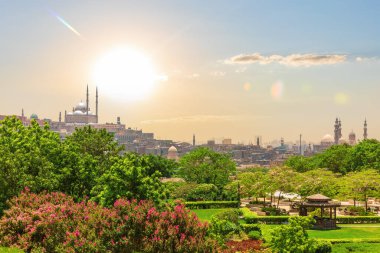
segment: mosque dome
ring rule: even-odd
[[[78,102],[78,104],[75,108],[74,110],[77,111],[81,111],[83,112],[87,110],[87,107],[85,103],[81,101],[79,104]]]
[[[349,135],[350,138],[355,138],[356,136],[354,132],[352,130]]]
[[[73,114],[76,115],[82,115],[85,113],[83,111],[79,110],[75,110]]]
[[[30,119],[33,119],[38,120],[38,118],[37,114],[33,113],[30,117]]]
[[[338,142],[340,144],[346,144],[347,143],[346,139],[345,139],[342,137],[341,137]]]
[[[168,152],[177,152],[177,148],[173,146],[171,146],[168,150]]]
[[[168,153],[167,158],[169,159],[178,160],[178,157],[177,148],[173,146],[172,146],[168,149]]]
[[[334,141],[333,137],[329,134],[325,134],[327,135],[324,135],[321,141],[321,143],[330,143],[334,142]]]

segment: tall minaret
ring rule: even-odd
[[[366,140],[368,136],[367,129],[367,122],[365,118],[364,127],[364,131],[363,136],[364,140]]]
[[[334,140],[335,144],[338,144],[339,140],[340,136],[339,138],[339,123],[338,118],[336,118],[334,126]]]
[[[193,134],[193,146],[195,146],[195,134]]]
[[[339,134],[339,139],[342,138],[342,128],[341,121],[339,118],[339,130],[338,134],[339,132],[338,136]]]
[[[65,109],[64,121],[66,124],[67,111]]]
[[[61,123],[62,122],[61,113],[60,111],[59,113],[59,123]]]
[[[21,115],[23,119],[24,117],[24,109],[22,107],[22,115]]]
[[[96,123],[98,123],[98,89],[96,86]]]
[[[88,83],[87,85],[86,100],[86,114],[88,117],[89,107],[89,92]]]

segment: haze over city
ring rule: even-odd
[[[85,88],[89,84],[91,96],[95,95],[95,86],[99,88],[99,122],[114,122],[118,115],[127,126],[140,128],[148,132],[154,132],[158,138],[190,141],[194,132],[200,142],[209,139],[232,138],[233,142],[255,142],[255,136],[262,136],[264,141],[283,138],[287,141],[296,141],[301,132],[306,140],[317,142],[326,134],[332,134],[335,118],[339,117],[342,122],[343,134],[346,138],[352,129],[361,140],[364,118],[368,121],[369,138],[380,138],[379,100],[380,60],[379,39],[380,3],[376,1],[232,1],[149,1],[1,1],[0,80],[1,85],[0,114],[20,114],[23,107],[27,116],[35,112],[42,118],[58,119],[59,112],[70,111],[72,106],[85,99]]]

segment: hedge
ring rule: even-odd
[[[380,223],[380,216],[338,216],[336,220],[337,220],[337,224],[361,224],[376,223]],[[251,217],[246,216],[248,217],[244,217],[245,222],[249,224],[261,223],[264,224],[282,224],[287,222],[290,216],[263,216]]]
[[[245,222],[249,224],[254,224],[258,223],[263,224],[282,224],[287,222],[290,216],[258,216],[254,217],[244,217]]]
[[[260,225],[256,224],[240,224],[240,225],[242,229],[245,233],[248,233],[252,231],[256,231],[260,232],[260,236],[262,234]]]
[[[221,208],[234,208],[238,207],[239,202],[237,201],[197,201],[193,202],[185,202],[185,206],[190,209],[202,209]]]
[[[342,224],[357,224],[376,223],[380,223],[380,216],[338,216],[337,219],[337,223]]]

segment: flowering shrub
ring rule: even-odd
[[[105,208],[97,205],[91,201],[87,202],[75,203],[71,197],[61,193],[35,194],[26,189],[18,196],[9,201],[10,209],[6,211],[0,222],[0,245],[17,247],[26,251],[53,252],[192,252],[214,252],[215,243],[211,240],[207,239],[206,234],[208,227],[207,223],[200,222],[197,217],[181,204],[172,207],[168,207],[163,211],[157,210],[151,201],[138,201],[117,200],[112,208]]]

